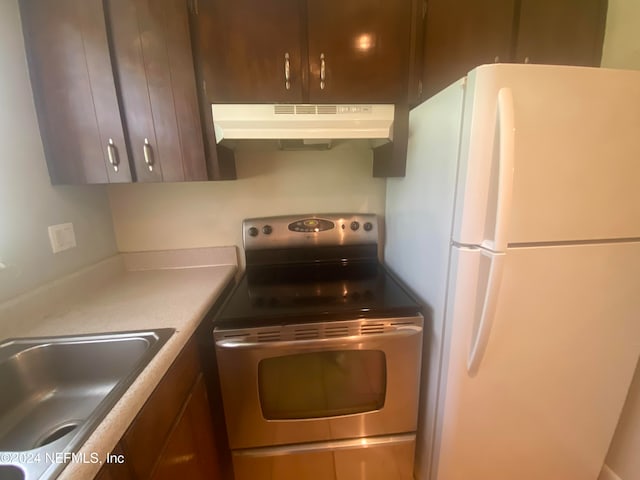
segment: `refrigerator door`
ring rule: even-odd
[[[481,245],[494,251],[504,251],[505,245],[604,239],[627,239],[640,238],[640,137],[640,72],[579,67],[535,65],[486,65],[471,71],[467,80],[453,239],[460,244]]]
[[[509,249],[506,255],[494,255],[482,249],[453,248],[447,315],[449,349],[445,366],[446,382],[440,390],[435,461],[432,468],[431,480],[459,480],[480,479],[503,480],[596,480],[618,421],[640,352],[640,297],[637,293],[637,280],[640,276],[640,243],[622,243],[520,248]],[[474,346],[484,334],[486,346],[474,360]]]

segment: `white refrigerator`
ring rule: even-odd
[[[428,307],[415,476],[416,480],[596,480],[603,464],[640,354],[640,72],[574,67],[494,64],[480,67],[410,112],[409,148],[406,177],[387,181],[385,262]]]

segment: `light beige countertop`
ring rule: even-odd
[[[153,329],[169,327],[176,331],[105,417],[78,452],[80,458],[96,454],[103,460],[110,453],[213,304],[237,272],[236,252],[234,246],[183,251],[121,254],[0,305],[0,338],[29,337]],[[67,465],[58,478],[62,480],[90,480],[101,468],[100,464],[71,462]]]

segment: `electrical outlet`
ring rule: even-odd
[[[76,247],[76,242],[74,229],[72,223],[67,223],[63,224],[53,225],[48,227],[48,232],[53,253],[56,253]]]

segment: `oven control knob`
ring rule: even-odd
[[[269,225],[265,225],[264,227],[263,225],[262,232],[266,235],[267,235],[271,234],[273,230],[271,226]]]
[[[358,230],[360,226],[359,222],[355,221],[352,221],[350,225],[351,230],[356,231]]]
[[[368,232],[372,230],[373,228],[373,226],[371,222],[365,222],[363,226],[364,230]]]
[[[248,230],[248,234],[252,237],[256,237],[259,233],[259,230],[255,227],[250,227]]]

